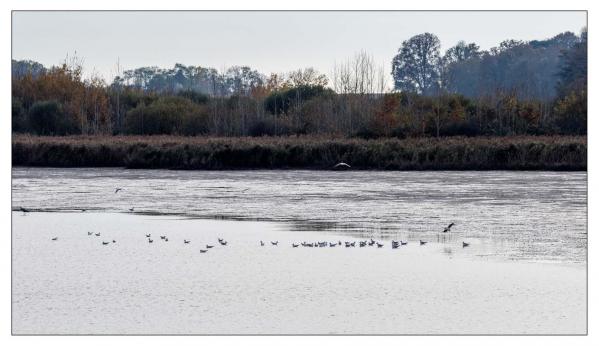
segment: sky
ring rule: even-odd
[[[549,38],[565,31],[579,32],[586,24],[587,16],[585,11],[569,12],[382,12],[99,12],[40,12],[14,11],[12,15],[12,59],[31,59],[48,66],[59,64],[66,56],[75,54],[83,60],[85,75],[97,74],[110,81],[115,75],[118,60],[122,70],[145,66],[172,67],[176,63],[214,67],[220,70],[235,65],[248,65],[265,74],[287,72],[300,68],[313,67],[328,75],[336,62],[343,62],[359,51],[367,51],[389,74],[391,61],[403,41],[423,32],[431,32],[440,37],[442,52],[460,40],[477,43],[483,49],[490,49],[506,39],[532,40]]]

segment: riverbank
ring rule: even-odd
[[[12,164],[16,166],[158,168],[175,169],[329,169],[338,162],[347,162],[354,169],[398,170],[564,170],[579,171],[587,169],[587,136],[550,136],[486,137],[452,137],[440,138],[380,139],[375,140],[310,137],[252,137],[230,138],[160,136],[83,136],[51,137],[16,135],[12,139]]]

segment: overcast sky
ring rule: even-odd
[[[390,62],[402,42],[414,35],[425,32],[435,33],[440,39],[443,51],[461,40],[475,42],[485,49],[495,46],[504,39],[516,39],[527,40],[548,38],[565,31],[579,32],[586,24],[586,12],[24,12],[14,11],[12,18],[12,59],[31,59],[48,66],[57,64],[75,52],[83,59],[87,76],[93,69],[108,80],[114,76],[117,58],[124,69],[146,66],[172,67],[176,63],[224,68],[234,65],[249,65],[263,73],[284,72],[299,68],[312,66],[324,73],[330,73],[335,61],[343,61],[358,51],[365,50],[390,73]]]

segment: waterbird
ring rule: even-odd
[[[376,245],[377,243],[378,248],[382,248],[384,244],[378,243],[377,241]]]
[[[206,248],[209,249],[215,247],[211,245],[206,245]]]
[[[92,232],[87,232],[87,235],[90,236],[94,233]]]
[[[409,242],[400,241],[400,244],[403,245],[407,245],[408,243]]]
[[[55,237],[50,240],[55,241],[58,239],[58,238],[59,237]]]
[[[227,245],[227,242],[225,241],[223,241],[219,243],[222,245],[225,246]]]
[[[341,163],[337,163],[334,167],[333,165],[333,169],[339,170],[343,170],[351,168],[352,167],[348,164],[343,162],[339,162]]]
[[[184,244],[187,244],[191,242],[189,240],[185,240],[184,238]]]
[[[115,190],[114,194],[115,192],[115,194],[124,189],[117,187]]]
[[[99,236],[102,234],[99,232],[94,234],[96,235],[94,236]]]
[[[165,238],[165,241],[168,242],[168,238]]]
[[[160,236],[160,239],[164,239],[162,240],[166,239],[166,236]]]
[[[275,242],[271,241],[271,243],[273,246],[277,246],[278,245],[278,241]]]
[[[299,244],[292,243],[292,247],[295,248],[299,246]]]
[[[367,242],[365,241],[360,241],[359,243],[359,247],[365,247],[367,244]]]
[[[134,211],[134,207],[132,207],[128,209],[130,210],[128,211],[133,212]]]
[[[260,245],[263,246],[264,246],[264,242],[262,241],[260,241]]]
[[[400,245],[396,243],[392,243],[392,249],[396,249],[399,248]]]
[[[108,242],[104,242],[103,240],[102,244],[104,245],[108,245],[110,243]]]
[[[451,223],[446,227],[444,228],[443,233],[445,233],[451,231],[451,227],[455,225],[455,223],[451,222],[453,223]]]
[[[113,238],[112,243],[116,243],[116,242]]]
[[[201,248],[200,253],[205,253],[209,250],[202,249]]]
[[[29,210],[21,206],[21,207],[18,209],[24,213],[28,213],[29,211]]]
[[[146,234],[145,236],[148,238],[152,237],[151,236],[151,234]]]
[[[342,245],[342,242],[340,241],[338,241],[338,245]]]
[[[470,245],[470,243],[463,242],[462,246],[463,244],[463,247],[466,247]]]
[[[330,248],[331,247],[334,247],[338,244],[336,243],[329,243]]]
[[[151,243],[153,243],[153,240],[150,238],[148,238],[148,242]]]
[[[424,241],[420,240],[420,245],[425,245],[427,242],[428,241]]]
[[[218,238],[218,242],[222,242],[223,240],[224,239]]]

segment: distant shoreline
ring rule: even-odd
[[[585,171],[587,167],[587,136],[543,136],[475,137],[413,138],[404,139],[388,138],[371,140],[306,136],[302,137],[193,137],[171,136],[67,136],[63,137],[12,135],[12,165],[17,166],[62,167],[111,167],[198,170],[259,169],[330,169],[339,162],[347,162],[352,169],[363,170],[534,170],[557,171]]]

